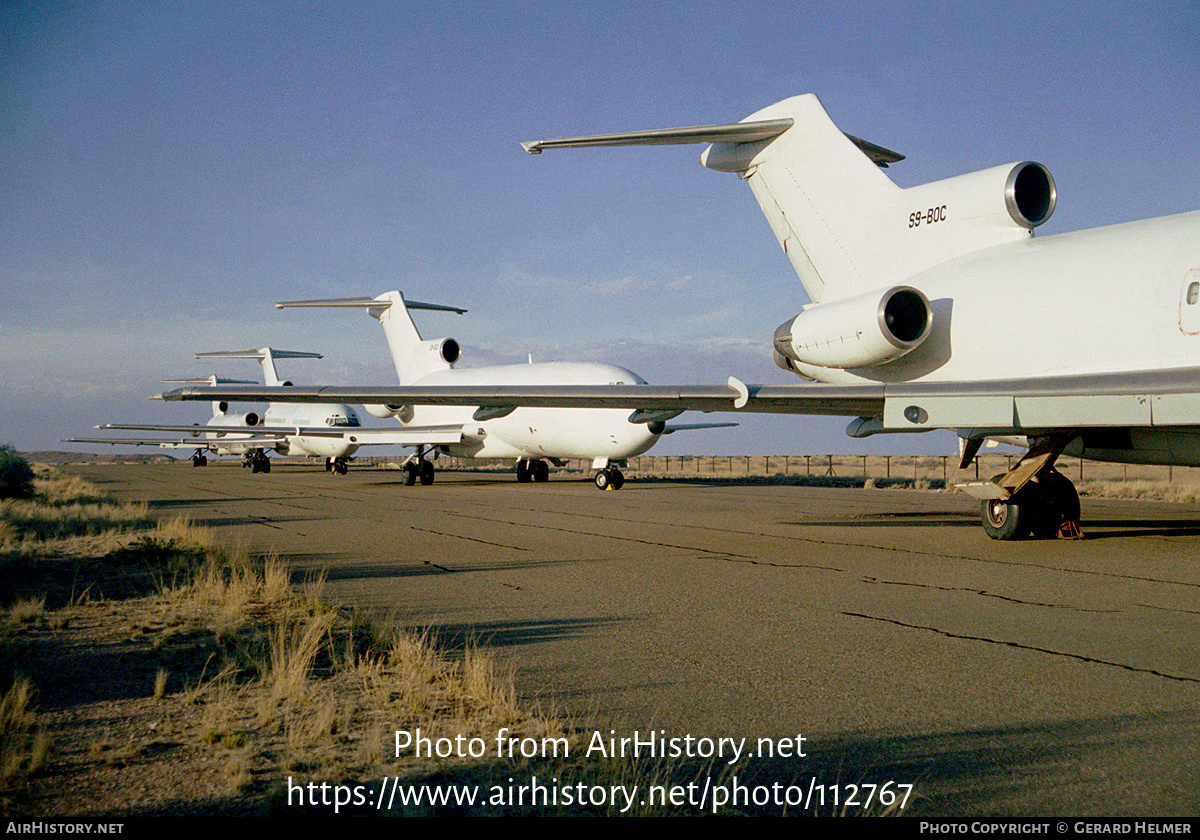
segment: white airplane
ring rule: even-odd
[[[736,425],[730,423],[669,425],[661,412],[631,417],[628,411],[549,408],[516,410],[511,406],[466,406],[424,405],[406,402],[365,404],[366,411],[379,418],[395,418],[406,428],[460,428],[462,436],[456,441],[430,440],[417,445],[414,455],[405,463],[406,485],[433,483],[434,465],[425,455],[427,449],[463,458],[515,459],[518,482],[548,481],[550,463],[561,466],[569,459],[592,460],[597,488],[619,490],[625,481],[621,470],[628,458],[646,452],[662,435],[681,430]],[[391,291],[374,298],[364,297],[279,302],[276,308],[363,308],[382,325],[400,385],[455,388],[493,385],[506,386],[620,385],[645,384],[645,380],[628,370],[608,364],[588,362],[551,362],[455,369],[461,347],[454,338],[423,340],[408,310],[419,309],[465,313],[465,309],[406,300],[399,291]]]
[[[1051,216],[1057,189],[1046,167],[1022,161],[902,190],[879,169],[903,156],[842,133],[812,94],[771,105],[739,123],[523,143],[529,153],[564,147],[708,142],[700,161],[707,168],[736,174],[749,184],[812,302],[774,332],[775,359],[780,366],[822,384],[785,386],[655,387],[561,391],[517,389],[487,396],[492,405],[620,405],[641,410],[685,409],[758,411],[852,416],[850,436],[951,428],[964,440],[962,466],[968,466],[984,439],[1004,437],[1027,440],[1030,449],[1010,471],[990,481],[959,485],[980,500],[983,529],[994,539],[1019,539],[1029,535],[1079,536],[1079,502],[1074,486],[1053,467],[1059,454],[1123,463],[1200,466],[1200,212],[1035,238],[1032,231]],[[321,399],[460,400],[463,395],[360,389],[322,389]],[[167,398],[204,399],[240,393],[234,386],[177,390]]]
[[[183,425],[105,424],[100,429],[188,433],[192,437],[178,440],[77,438],[68,442],[158,446],[162,448],[195,449],[192,459],[194,467],[207,465],[207,451],[223,455],[240,455],[253,472],[270,472],[270,460],[265,451],[273,450],[282,455],[325,458],[325,469],[339,475],[348,472],[347,460],[363,445],[407,444],[413,435],[390,429],[363,429],[357,414],[350,406],[342,404],[314,404],[270,403],[265,412],[229,413],[228,401],[213,401],[211,418],[205,426]],[[292,387],[293,382],[280,380],[274,360],[285,358],[322,358],[321,354],[264,347],[260,349],[198,353],[195,358],[245,358],[260,361],[267,386]],[[212,385],[255,384],[241,380],[224,380],[214,376],[204,380],[166,380],[170,382],[204,382]],[[424,432],[435,439],[451,439],[446,429],[429,429]]]

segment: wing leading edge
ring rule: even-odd
[[[817,415],[879,418],[881,431],[918,431],[937,428],[974,429],[1025,434],[1035,430],[1091,427],[1200,425],[1200,366],[1142,371],[1078,374],[1018,380],[984,380],[968,382],[911,382],[856,386],[814,385],[744,385],[733,378],[726,386],[390,386],[266,387],[218,386],[179,388],[156,396],[165,400],[203,400],[468,405],[494,410],[523,407],[626,408],[639,412],[688,411]]]

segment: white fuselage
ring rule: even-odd
[[[997,245],[925,270],[906,280],[928,297],[934,315],[930,335],[920,347],[895,361],[866,368],[836,369],[796,363],[797,371],[832,385],[880,382],[950,382],[995,379],[1035,380],[1046,376],[1130,372],[1200,365],[1200,211],[1184,214]],[[1130,422],[1130,439],[1121,446],[1077,440],[1065,451],[1093,459],[1132,463],[1200,465],[1200,424],[1142,427]]]
[[[267,408],[261,425],[268,427],[326,427],[351,431],[361,426],[357,413],[349,406],[337,404],[313,404],[271,403]],[[287,435],[286,439],[272,446],[280,455],[334,458],[348,458],[358,451],[360,445],[350,442],[349,436],[331,437],[304,435]],[[243,455],[265,447],[249,442],[242,444],[237,442],[239,438],[254,436],[256,427],[247,425],[245,415],[217,414],[208,421],[207,428],[227,427],[238,431],[220,434],[221,445],[215,450],[219,454]],[[210,431],[205,436],[210,440],[219,437]]]
[[[1053,375],[1148,370],[1200,364],[1200,301],[1187,303],[1188,286],[1200,280],[1200,212],[1036,238],[995,246],[948,262],[909,277],[905,282],[927,295],[934,313],[929,340],[911,353],[887,364],[850,370],[803,366],[804,373],[824,382],[844,384],[871,382],[926,381],[930,382],[1033,378]]]
[[[442,447],[449,454],[461,457],[494,458],[571,458],[620,460],[644,453],[658,440],[648,424],[629,422],[629,409],[519,408],[504,417],[478,421],[471,418],[476,408],[457,406],[416,406],[398,418],[405,426],[462,425],[464,434],[463,443]],[[644,380],[626,369],[602,363],[550,362],[437,371],[426,375],[413,385],[505,385],[509,386],[642,384]]]

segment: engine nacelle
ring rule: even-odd
[[[789,359],[815,366],[834,368],[857,368],[881,364],[898,358],[917,348],[929,335],[932,323],[932,311],[928,300],[922,292],[909,286],[896,286],[833,302],[811,306],[775,331],[774,342],[776,363],[790,371]]]
[[[245,414],[224,414],[220,415],[220,423],[213,425],[226,426],[241,426],[252,427],[261,425],[262,421],[261,416],[254,412],[250,412]]]
[[[403,423],[409,423],[413,419],[414,413],[413,407],[409,405],[376,404],[363,406],[370,415],[383,419],[396,418]]]
[[[365,410],[374,417],[385,419],[391,418],[396,416],[407,406],[401,405],[383,405],[377,404],[373,405],[369,404],[364,406]]]
[[[421,342],[415,347],[403,369],[410,380],[415,380],[434,372],[446,370],[453,366],[460,358],[461,350],[459,343],[452,337]]]
[[[1030,230],[1044,223],[1051,217],[1056,205],[1056,187],[1053,177],[1044,165],[1025,160],[906,189],[903,194],[904,206],[913,208],[909,218],[909,227],[919,227],[949,221],[954,224],[971,220],[991,219],[1000,224],[1012,224]]]

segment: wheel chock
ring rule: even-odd
[[[1071,540],[1079,540],[1084,539],[1084,535],[1077,521],[1065,521],[1059,528],[1056,534],[1056,539]]]

